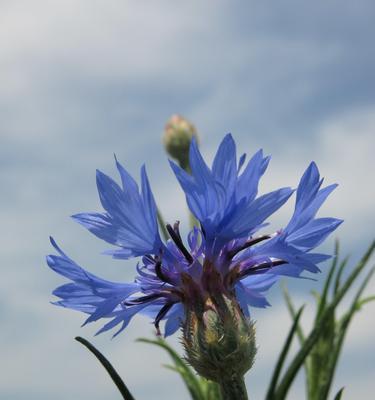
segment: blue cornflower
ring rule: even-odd
[[[106,281],[88,272],[73,261],[50,239],[59,254],[47,256],[47,263],[55,271],[73,281],[56,289],[53,293],[61,299],[54,304],[84,312],[89,315],[85,323],[104,318],[111,319],[97,333],[103,332],[122,324],[116,335],[126,327],[133,316],[139,312],[149,315],[153,319],[158,333],[161,320],[165,320],[165,336],[173,334],[185,320],[189,310],[202,310],[208,301],[214,304],[220,294],[237,301],[245,315],[249,315],[248,307],[265,307],[269,305],[264,294],[278,279],[280,275],[300,277],[304,270],[314,273],[319,271],[318,264],[331,256],[312,252],[343,221],[333,218],[315,218],[317,211],[336,185],[321,188],[323,181],[314,162],[310,164],[303,175],[297,188],[294,213],[286,227],[274,233],[256,235],[260,230],[267,226],[267,219],[292,197],[294,190],[288,187],[258,196],[258,184],[268,165],[270,157],[263,157],[262,150],[258,151],[245,166],[245,154],[237,161],[235,143],[231,135],[227,135],[220,145],[210,169],[205,163],[193,138],[190,148],[191,175],[171,161],[171,166],[185,194],[189,208],[201,225],[190,232],[185,243],[180,234],[179,222],[166,226],[170,239],[163,243],[158,228],[156,204],[150,187],[145,168],[141,169],[141,189],[116,159],[116,165],[121,178],[121,186],[102,172],[97,171],[97,185],[101,203],[105,211],[101,213],[79,213],[72,217],[95,235],[116,247],[106,252],[118,259],[141,258],[137,266],[137,275],[134,282],[125,284]]]

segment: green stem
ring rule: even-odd
[[[220,387],[221,394],[222,400],[248,400],[248,397],[245,384],[243,377],[236,377],[236,376],[228,379],[224,379],[219,383]]]

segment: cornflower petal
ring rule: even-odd
[[[142,168],[141,173],[142,193],[139,192],[138,185],[116,159],[116,163],[122,182],[122,188],[108,176],[97,170],[97,184],[100,200],[106,213],[102,214],[96,213],[82,213],[73,215],[74,219],[98,237],[112,244],[121,248],[104,252],[116,258],[125,259],[158,252],[162,245],[158,230],[156,209],[156,205],[152,194],[146,172],[145,167]]]
[[[281,207],[290,197],[293,193],[292,188],[283,188],[264,195],[258,198],[252,202],[244,209],[239,208],[237,212],[232,217],[230,222],[225,226],[225,231],[220,233],[224,236],[226,233],[232,237],[234,236],[241,237],[245,236],[256,227],[262,224],[267,218]]]
[[[259,181],[262,176],[266,170],[271,157],[263,157],[263,150],[259,150],[251,159],[248,163],[244,171],[238,178],[236,189],[236,197],[237,201],[238,201],[244,198],[249,202],[255,199],[258,192],[258,187]]]
[[[230,201],[236,187],[237,175],[236,146],[232,136],[229,134],[227,134],[221,143],[219,147],[213,162],[212,169],[212,174],[216,180],[220,182],[224,186],[226,190],[226,202]]]
[[[171,309],[166,318],[165,329],[164,336],[167,337],[173,335],[181,326],[185,318],[185,312],[184,307],[180,304],[175,304]]]
[[[304,270],[315,273],[320,271],[317,264],[327,260],[331,256],[320,254],[308,253],[323,242],[343,221],[335,218],[321,218],[315,219],[315,215],[328,196],[337,186],[336,183],[320,190],[323,181],[320,177],[319,171],[315,163],[311,163],[304,173],[297,188],[296,202],[294,212],[290,221],[287,225],[285,229],[281,229],[272,239],[256,247],[245,252],[242,256],[242,258],[259,256],[270,257],[286,261],[289,265],[278,266],[272,269],[270,273],[299,277]]]
[[[97,320],[101,318],[111,316],[114,309],[118,306],[131,295],[139,291],[139,286],[134,283],[117,283],[101,279],[85,270],[68,257],[57,245],[55,241],[51,238],[51,242],[53,246],[59,254],[58,256],[54,255],[47,256],[47,263],[50,268],[59,274],[73,281],[72,283],[65,284],[54,290],[53,294],[61,298],[56,304],[64,307],[86,312],[90,315],[84,324]]]
[[[278,276],[271,274],[264,274],[258,275],[249,276],[244,279],[238,282],[235,287],[237,297],[240,299],[243,311],[249,312],[247,308],[252,307],[264,308],[270,305],[265,296],[265,292],[271,288],[278,280]]]
[[[338,219],[332,218],[320,218],[311,221],[303,227],[296,231],[295,231],[288,236],[288,242],[301,249],[309,250],[316,247],[324,241],[326,237],[336,229],[343,221]]]

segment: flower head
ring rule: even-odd
[[[134,282],[125,284],[106,281],[91,274],[76,264],[52,242],[59,255],[49,255],[46,262],[55,271],[73,281],[58,288],[53,293],[61,299],[56,304],[88,313],[86,323],[103,318],[110,319],[98,333],[120,326],[117,334],[125,328],[133,316],[139,312],[149,315],[153,319],[158,333],[161,320],[165,320],[165,336],[172,335],[193,314],[202,319],[213,310],[222,310],[221,304],[238,304],[245,317],[249,315],[248,307],[264,307],[268,305],[264,293],[283,275],[300,277],[303,271],[319,272],[317,265],[330,256],[312,252],[342,221],[334,218],[315,218],[317,211],[336,185],[321,188],[323,182],[315,163],[311,163],[303,175],[297,189],[294,213],[286,227],[274,233],[258,234],[267,224],[267,219],[291,197],[295,190],[286,187],[258,196],[258,184],[267,167],[269,160],[260,149],[245,166],[245,155],[237,161],[235,143],[231,135],[227,135],[220,145],[210,169],[205,162],[193,137],[190,149],[189,159],[191,175],[171,161],[171,166],[185,194],[189,208],[201,225],[191,230],[185,242],[181,236],[178,222],[166,226],[170,237],[165,243],[159,235],[156,206],[144,166],[141,171],[141,189],[116,159],[116,163],[121,179],[122,187],[102,172],[97,171],[97,186],[104,213],[81,213],[72,217],[94,234],[116,248],[106,252],[118,259],[141,257],[137,267],[137,275]]]

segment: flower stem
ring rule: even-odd
[[[228,379],[223,379],[223,381],[219,383],[220,387],[221,394],[222,400],[248,400],[248,397],[244,380],[243,376],[235,376]]]

